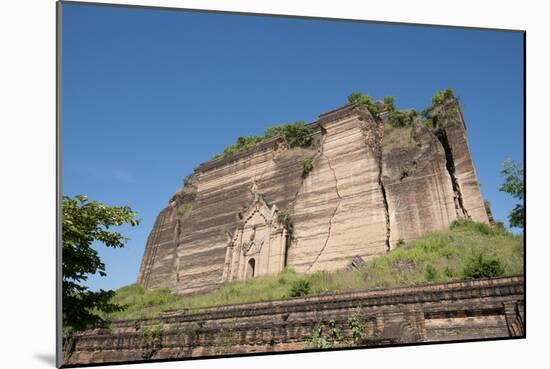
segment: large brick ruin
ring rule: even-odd
[[[444,106],[448,114],[441,114],[435,127],[427,127],[417,120],[409,127],[395,128],[385,123],[384,113],[375,120],[367,108],[357,104],[351,104],[321,115],[318,120],[307,125],[314,130],[314,145],[308,148],[288,148],[283,138],[273,138],[244,151],[206,162],[198,166],[185,186],[176,193],[158,216],[148,239],[137,282],[147,288],[167,287],[178,295],[208,290],[223,282],[279,272],[285,266],[302,273],[345,268],[357,256],[365,261],[393,249],[399,240],[412,241],[427,232],[445,228],[456,218],[468,218],[483,222],[489,222],[467,143],[466,129],[458,103],[453,99]],[[291,237],[282,215],[292,220],[293,228]],[[312,168],[307,173],[302,164],[304,160],[312,162]]]
[[[409,287],[349,291],[349,292],[248,304],[222,306],[191,311],[166,312],[160,318],[137,321],[130,320],[114,322],[108,327],[87,331],[76,335],[63,360],[65,366],[74,365],[192,358],[226,355],[281,352],[311,350],[314,335],[331,340],[333,348],[384,346],[402,344],[521,337],[525,337],[524,277],[504,277],[492,279],[434,284]],[[361,339],[352,327],[353,320],[358,323]]]

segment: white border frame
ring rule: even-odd
[[[547,69],[549,64],[548,31],[544,2],[494,1],[465,0],[458,2],[396,0],[372,3],[344,0],[326,2],[297,0],[265,0],[253,2],[249,0],[228,0],[98,1],[94,2],[177,7],[198,9],[418,23],[527,30],[527,121],[528,200],[527,217],[528,221],[527,256],[528,272],[527,339],[363,350],[248,357],[148,364],[138,364],[140,368],[217,368],[221,365],[228,369],[257,367],[312,366],[316,368],[331,368],[346,365],[389,366],[405,365],[409,368],[464,368],[464,366],[514,368],[543,359],[549,327],[546,312],[548,302],[545,271],[549,259],[548,236],[543,231],[546,225],[544,217],[548,166],[542,148],[548,145],[548,115],[546,111],[549,81]],[[54,350],[56,201],[55,150],[55,0],[13,0],[1,4],[0,21],[3,55],[1,62],[2,97],[0,146],[3,174],[1,192],[3,241],[1,251],[2,309],[3,367],[52,367]]]

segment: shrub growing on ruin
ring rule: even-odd
[[[450,109],[447,105],[448,102],[453,101],[458,101],[458,98],[454,94],[452,89],[447,88],[443,90],[439,91],[433,95],[432,100],[432,104],[427,108],[420,112],[421,120],[424,125],[431,129],[435,127],[437,120],[443,118],[458,118],[458,111],[453,108]],[[435,113],[437,110],[437,114]]]
[[[348,97],[348,103],[354,103],[362,105],[366,107],[375,119],[379,119],[377,118],[383,109],[383,104],[374,101],[371,97],[360,92],[352,92]]]
[[[348,317],[347,322],[352,334],[352,341],[353,345],[359,345],[364,343],[366,339],[366,335],[363,328],[363,324],[358,314],[355,313]]]
[[[322,336],[323,332],[324,325],[321,323],[317,323],[313,329],[313,333],[309,341],[309,347],[312,348],[322,349],[333,348],[333,344],[326,338]]]
[[[483,253],[479,253],[476,257],[472,257],[466,264],[463,269],[463,274],[464,278],[469,279],[487,278],[496,277],[504,275],[505,271],[499,259],[493,256],[488,255]]]
[[[302,177],[305,178],[310,173],[313,168],[313,164],[312,159],[308,158],[309,159],[300,159],[299,162],[302,167]]]
[[[311,285],[309,281],[307,280],[302,279],[293,283],[289,292],[289,297],[297,297],[306,296],[310,294],[311,292]]]
[[[183,183],[184,187],[188,186],[190,182],[193,177],[193,173],[191,173],[187,175],[183,178]]]
[[[418,115],[414,109],[412,110],[396,110],[390,111],[388,118],[388,123],[393,127],[400,128],[409,127],[413,124],[414,118]]]
[[[293,240],[294,226],[293,220],[290,214],[284,211],[280,211],[277,216],[277,222],[281,224],[287,229],[289,240]]]
[[[435,93],[432,98],[432,106],[433,106],[444,103],[445,102],[452,98],[455,98],[453,89],[447,88],[442,90]]]
[[[259,136],[241,136],[237,138],[235,143],[228,146],[223,150],[223,152],[214,156],[214,159],[218,158],[239,152],[248,149],[261,142],[265,139],[265,137]]]
[[[386,109],[390,112],[394,111],[395,109],[395,98],[392,96],[386,96],[383,98],[383,102]]]
[[[400,180],[404,180],[403,179],[409,176],[410,172],[410,168],[404,166],[400,168]]]
[[[301,121],[298,121],[293,123],[284,125],[276,125],[266,128],[263,136],[240,136],[235,143],[228,146],[224,149],[222,153],[216,154],[213,159],[219,158],[246,150],[260,143],[272,138],[279,136],[283,138],[290,148],[301,147],[309,147],[313,142],[313,130],[306,126],[305,122]]]
[[[298,121],[291,124],[283,125],[275,125],[266,129],[265,132],[265,137],[268,138],[279,136],[283,137],[290,148],[301,147],[309,147],[312,143],[313,139],[312,137],[313,133],[312,129],[306,126],[305,122],[301,121]]]
[[[162,348],[162,335],[164,328],[162,322],[151,326],[146,326],[142,328],[140,334],[142,342],[142,351],[143,349],[142,357],[147,360],[149,359]]]
[[[183,204],[177,207],[175,212],[178,216],[182,217],[187,214],[192,210],[192,204],[188,203],[184,204]]]
[[[369,96],[358,92],[354,92],[348,96],[348,102],[360,104],[366,107],[375,119],[376,120],[380,120],[380,115],[385,109],[388,113],[388,124],[395,128],[410,127],[414,119],[417,115],[416,110],[400,110],[395,108],[395,100],[393,96],[385,96],[382,101],[375,101]]]

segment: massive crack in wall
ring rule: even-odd
[[[459,195],[460,205],[468,218],[488,223],[489,222],[486,209],[485,208],[475,170],[468,145],[466,131],[466,126],[458,102],[454,99],[452,99],[439,109],[446,109],[447,114],[441,114],[441,118],[437,120],[437,125],[436,129],[440,132],[440,137],[444,137],[444,143],[447,150],[450,154],[449,158],[452,163],[453,171],[453,175]]]
[[[384,252],[384,243],[386,226],[382,193],[378,184],[378,161],[376,156],[364,141],[363,122],[359,120],[361,112],[357,110],[351,114],[338,119],[326,121],[323,126],[326,131],[322,148],[322,156],[305,181],[303,189],[297,199],[294,208],[295,230],[296,241],[290,247],[288,253],[288,266],[299,272],[312,272],[320,270],[333,270],[344,268],[354,256],[360,256],[366,259]]]
[[[455,218],[466,216],[478,221],[489,222],[466,141],[465,127],[460,114],[448,115],[438,121],[436,129],[429,129],[417,121],[408,128],[392,128],[374,119],[364,107],[349,105],[323,115],[309,126],[315,130],[315,145],[306,149],[288,149],[282,139],[272,139],[245,151],[205,163],[197,167],[190,183],[175,194],[167,207],[162,210],[149,237],[137,282],[148,288],[167,287],[179,294],[208,290],[221,283],[229,234],[234,232],[239,223],[238,212],[253,201],[252,185],[271,204],[291,215],[294,226],[293,238],[287,247],[286,265],[298,272],[332,271],[346,267],[356,255],[368,260],[393,248],[399,240],[412,241],[428,231],[446,228]],[[311,158],[314,167],[305,175],[299,159]]]

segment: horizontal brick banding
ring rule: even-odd
[[[328,331],[327,325],[331,320],[339,331],[339,340],[334,347],[348,347],[353,345],[351,338],[353,334],[347,320],[356,313],[359,318],[366,336],[364,344],[368,346],[452,340],[463,340],[485,338],[500,338],[523,335],[524,283],[523,276],[443,283],[383,289],[358,290],[333,294],[246,304],[242,304],[164,313],[161,318],[139,321],[115,321],[109,329],[98,329],[82,333],[75,338],[75,347],[66,364],[84,364],[143,360],[146,352],[141,331],[162,321],[161,345],[148,359],[186,358],[216,355],[304,350],[308,348],[315,326],[325,324],[324,332]]]

